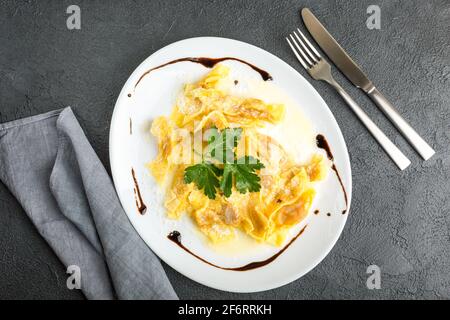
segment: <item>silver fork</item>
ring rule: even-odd
[[[340,95],[385,151],[401,170],[403,170],[409,166],[411,162],[383,132],[379,128],[368,116],[343,88],[335,81],[331,73],[331,69],[330,65],[319,53],[298,28],[297,27],[298,35],[296,31],[291,34],[286,39],[298,60],[311,76],[313,79],[324,81],[331,85]]]

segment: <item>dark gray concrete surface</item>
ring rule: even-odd
[[[315,299],[450,298],[450,50],[450,4],[449,0],[409,1],[367,0],[363,1],[145,1],[0,1],[0,123],[71,105],[98,155],[109,170],[108,133],[114,104],[124,82],[139,63],[156,50],[177,40],[199,36],[219,36],[241,40],[258,46],[280,57],[300,71],[324,98],[337,119],[348,145],[353,173],[353,200],[351,213],[340,240],[323,262],[303,278],[278,289],[254,294],[235,294],[213,290],[193,282],[165,265],[168,274],[179,296],[186,299],[211,298]],[[297,12],[304,6],[310,7],[405,117],[436,150],[438,154],[424,163],[370,101],[339,74],[335,73],[355,99],[412,160],[412,165],[404,172],[399,171],[331,88],[310,79],[296,61],[283,37],[297,26],[303,26]],[[79,299],[84,297],[79,291],[70,291],[65,287],[66,275],[63,266],[41,238],[9,191],[0,182],[0,299],[28,298],[35,299]],[[66,7],[75,3],[81,7],[81,30],[68,30],[66,26]],[[381,7],[381,30],[366,29],[366,9],[371,3]],[[366,289],[366,269],[371,263],[381,267],[381,290]]]

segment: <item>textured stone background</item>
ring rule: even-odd
[[[353,173],[353,200],[351,213],[340,240],[323,262],[307,275],[295,282],[275,290],[248,295],[220,292],[195,283],[165,265],[167,272],[180,298],[271,298],[276,299],[319,298],[450,298],[450,51],[450,2],[446,0],[422,1],[272,1],[143,1],[0,1],[0,123],[71,105],[99,156],[108,169],[108,131],[114,104],[123,84],[137,65],[155,50],[180,39],[205,35],[228,37],[248,42],[272,52],[299,70],[313,85],[327,102],[341,127],[349,148]],[[424,163],[369,100],[340,75],[335,75],[369,114],[412,160],[412,164],[404,173],[398,170],[336,94],[323,83],[313,82],[298,65],[284,40],[286,34],[302,24],[298,12],[304,6],[310,7],[405,117],[438,152],[431,160]],[[41,238],[5,186],[0,183],[0,298],[30,298],[83,299],[81,292],[66,290],[66,275],[63,266]],[[66,9],[71,3],[81,6],[82,28],[78,32],[66,29]],[[382,272],[382,290],[366,290],[366,268],[371,264],[380,265]],[[365,25],[367,6],[377,3],[381,8],[382,23],[381,30],[368,30]]]

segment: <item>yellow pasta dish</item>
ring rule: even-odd
[[[230,69],[222,64],[218,64],[201,80],[193,84],[186,84],[169,117],[158,117],[152,122],[151,132],[158,142],[158,154],[148,167],[156,180],[166,191],[165,207],[169,218],[178,219],[185,214],[190,216],[203,234],[214,243],[228,241],[234,238],[238,229],[258,241],[279,245],[283,244],[289,229],[303,220],[307,216],[316,193],[316,183],[326,177],[328,170],[327,159],[319,154],[313,154],[307,163],[296,163],[293,158],[278,141],[268,135],[262,134],[260,129],[269,124],[276,125],[283,119],[286,107],[282,104],[266,103],[259,99],[229,95],[224,88],[224,81],[228,76]]]

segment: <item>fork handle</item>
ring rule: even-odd
[[[351,97],[335,80],[329,82],[338,92],[356,115],[369,131],[385,151],[401,170],[406,169],[410,165],[410,161],[402,152],[379,128],[369,117],[363,110]]]
[[[369,96],[382,111],[390,120],[409,142],[414,148],[422,157],[424,160],[428,160],[435,152],[420,136],[401,116],[395,109],[392,105],[378,90],[374,85],[367,93]]]

